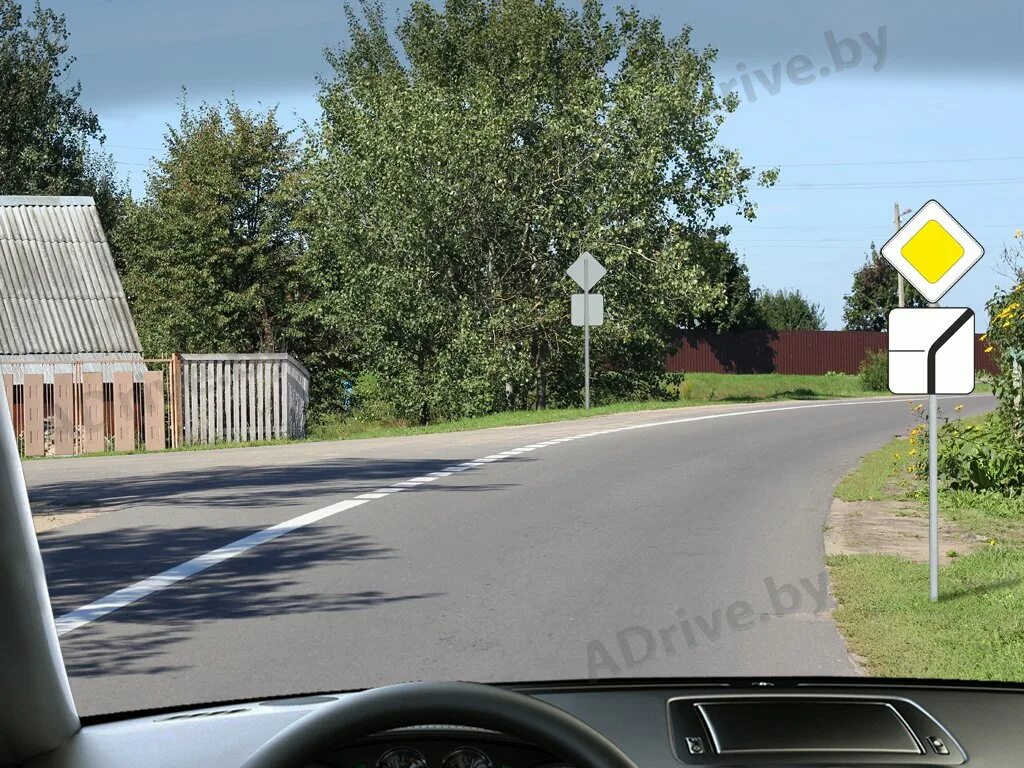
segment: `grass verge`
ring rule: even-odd
[[[1024,681],[1024,502],[994,493],[941,489],[939,502],[941,518],[988,539],[988,547],[954,559],[940,570],[940,600],[933,604],[928,598],[928,565],[896,556],[875,554],[837,555],[826,558],[838,607],[833,615],[851,650],[863,658],[870,674],[894,677],[925,677],[976,680]],[[836,487],[836,496],[845,501],[889,500],[913,502],[907,514],[927,515],[927,483],[913,468],[927,448],[925,439],[908,437],[896,439],[870,455]]]

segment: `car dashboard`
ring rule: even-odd
[[[824,766],[859,765],[886,766],[962,765],[1019,768],[1024,750],[1024,689],[1016,687],[861,680],[787,681],[734,680],[712,683],[632,681],[524,684],[501,686],[551,703],[593,727],[623,750],[641,768],[681,768],[685,766]],[[66,745],[28,763],[31,768],[159,768],[174,766],[240,766],[262,744],[303,716],[347,694],[342,693],[144,714],[121,719],[93,719]],[[571,768],[564,760],[522,740],[493,731],[445,724],[439,715],[439,723],[377,733],[348,744],[338,744],[308,763],[304,768]]]

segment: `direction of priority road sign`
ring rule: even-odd
[[[585,292],[589,292],[602,278],[607,271],[590,252],[584,252],[566,271],[567,275],[573,279]]]
[[[881,253],[907,281],[911,283],[929,303],[937,303],[952,287],[984,254],[983,247],[952,215],[935,200],[930,200],[907,221],[881,249]]]
[[[947,210],[931,199],[909,219],[881,249],[882,255],[929,301],[930,308],[893,310],[889,316],[889,388],[896,394],[928,394],[929,458],[929,566],[930,600],[938,601],[938,394],[967,394],[974,389],[974,312],[965,308],[937,308],[936,303],[983,257],[984,249]]]
[[[975,314],[969,308],[901,308],[892,310],[889,315],[888,349],[889,353],[889,390],[897,395],[954,395],[971,393],[975,386]]]

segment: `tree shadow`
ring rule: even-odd
[[[1012,577],[986,584],[981,584],[968,588],[955,589],[947,591],[943,590],[940,594],[940,601],[957,600],[961,598],[978,596],[1002,589],[1011,589],[1019,586],[1024,580],[1019,577]]]
[[[97,478],[87,481],[63,482],[59,480],[29,487],[29,497],[33,505],[45,508],[47,512],[141,505],[150,506],[215,506],[221,508],[247,508],[300,504],[311,497],[364,493],[393,483],[440,470],[467,460],[461,458],[414,460],[338,458],[291,466],[220,466],[207,469],[193,469],[139,475],[135,477]],[[495,489],[495,485],[480,486],[446,485],[445,491]],[[41,534],[40,538],[61,534],[54,531]],[[415,490],[429,490],[432,486],[426,483]],[[526,457],[515,457],[504,461],[523,461]]]
[[[771,373],[776,370],[776,353],[775,344],[778,338],[778,332],[770,330],[750,330],[752,331],[715,333],[703,331],[685,331],[678,334],[678,351],[669,359],[669,369],[674,371],[672,357],[678,356],[676,363],[678,370],[714,370],[706,365],[696,366],[687,364],[688,359],[712,355],[723,373],[756,374]]]
[[[341,532],[334,526],[327,528],[307,527],[272,541],[120,609],[60,637],[66,665],[71,677],[158,673],[184,670],[180,654],[172,663],[166,660],[172,648],[194,636],[199,625],[245,618],[269,618],[287,615],[370,610],[394,603],[443,597],[441,592],[388,593],[380,589],[330,593],[314,590],[301,572],[320,566],[345,566],[359,561],[395,558],[393,549],[375,544],[369,537]],[[155,546],[164,547],[166,531],[136,529],[114,537],[116,541],[98,544],[98,549],[78,549],[68,553],[79,567],[88,559],[108,557],[142,557]],[[69,568],[51,580],[51,592],[65,593],[65,600],[54,600],[55,615],[82,606],[69,598],[79,588],[80,568]],[[127,585],[122,580],[115,588]]]

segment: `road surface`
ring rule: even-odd
[[[369,686],[412,679],[531,680],[619,676],[782,675],[857,675],[828,611],[821,533],[835,483],[862,456],[917,422],[905,398],[672,409],[532,426],[398,438],[169,454],[25,462],[30,498],[37,509],[104,513],[39,536],[76,704],[84,714]],[[994,401],[984,396],[941,400],[945,412],[963,401],[966,415],[989,409]],[[143,580],[179,566],[165,589]],[[113,612],[81,609],[112,594]],[[249,542],[234,557],[223,557],[238,540]],[[287,520],[286,532],[260,533]]]

